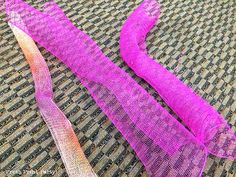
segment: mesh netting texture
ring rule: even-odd
[[[27,33],[40,44],[65,63],[76,75],[87,88],[96,102],[102,109],[130,144],[146,168],[150,176],[199,176],[204,166],[206,158],[206,152],[204,146],[197,141],[185,128],[164,109],[140,86],[127,74],[122,70],[111,62],[101,51],[94,41],[81,31],[73,26],[57,5],[52,2],[47,3],[43,12],[36,10],[22,1],[6,1],[6,7],[10,22]]]
[[[236,159],[236,137],[223,117],[217,113],[217,111],[191,89],[185,85],[173,74],[149,57],[145,49],[145,36],[155,24],[160,14],[159,11],[160,10],[159,6],[155,0],[146,0],[130,15],[121,30],[120,45],[121,54],[124,59],[137,75],[143,78],[155,88],[164,100],[176,113],[191,130],[198,140],[206,145],[208,152],[220,157],[223,157],[231,159]]]
[[[202,145],[187,131],[175,121],[172,121],[173,117],[161,108],[152,97],[151,97],[126,74],[113,65],[101,52],[94,42],[86,35],[72,26],[71,24],[57,6],[51,2],[44,6],[43,17],[39,12],[31,11],[30,16],[24,16],[24,12],[21,7],[17,7],[17,11],[26,22],[31,24],[26,25],[34,39],[60,59],[68,66],[70,67],[88,89],[97,103],[109,117],[135,150],[137,154],[151,174],[155,174],[159,173],[163,175],[168,172],[174,175],[191,175],[191,173],[198,175],[203,163],[204,155],[194,150],[197,149],[202,152]],[[169,162],[159,167],[153,165],[150,162],[160,163],[163,158]],[[47,23],[50,18],[50,24],[56,25],[56,28],[50,28],[50,26],[45,26],[43,29],[37,28]],[[159,138],[160,136],[168,141],[162,143]],[[67,49],[68,53],[62,53],[63,48]],[[158,123],[169,126],[164,126],[158,127]],[[34,15],[35,22],[32,23],[32,15]],[[125,100],[134,100],[126,104]],[[174,154],[177,150],[178,152],[175,156],[167,154]],[[192,164],[187,169],[186,164]],[[80,41],[85,41],[82,46]],[[157,127],[155,132],[152,127]],[[186,159],[192,161],[191,163],[187,162]],[[107,72],[111,70],[115,73]],[[162,116],[162,120],[157,118]],[[184,159],[185,164],[181,164]],[[82,58],[78,61],[76,58]],[[70,53],[74,53],[72,57]],[[174,127],[170,129],[170,125]],[[164,148],[166,152],[162,152]],[[158,172],[154,171],[158,168]],[[76,50],[79,51],[76,55]],[[174,130],[177,132],[170,132]],[[197,160],[191,160],[191,158]],[[230,170],[233,166],[228,169]],[[126,82],[121,81],[126,80]],[[136,174],[131,172],[131,174]]]
[[[31,72],[34,80],[35,90],[35,98],[40,112],[51,134],[62,159],[68,175],[71,176],[97,177],[89,163],[86,158],[71,125],[71,124],[53,100],[53,91],[52,84],[49,71],[46,63],[43,57],[32,39],[25,33],[18,28],[10,24],[9,24],[30,66]]]

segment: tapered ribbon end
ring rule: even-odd
[[[223,124],[221,125],[216,127],[210,132],[214,134],[211,139],[210,139],[204,144],[207,146],[209,153],[219,157],[234,160],[236,159],[236,136],[227,124]]]

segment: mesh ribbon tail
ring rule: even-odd
[[[199,141],[201,141],[208,148],[208,152],[217,156],[232,159],[236,159],[236,139],[235,135],[221,115],[209,104],[198,95],[190,88],[183,83],[173,74],[161,65],[148,56],[145,46],[145,37],[147,34],[155,24],[160,14],[160,8],[156,0],[145,0],[127,19],[122,28],[120,35],[120,51],[123,59],[134,71],[137,75],[141,77],[153,86],[163,99],[169,105],[191,130]]]
[[[149,175],[159,177],[196,177],[200,176],[205,164],[207,153],[204,145],[200,142],[190,133],[162,107],[139,85],[126,73],[113,63],[110,59],[105,56],[95,42],[87,35],[72,24],[57,5],[51,2],[46,4],[43,13],[24,2],[20,0],[15,1],[11,0],[7,0],[6,7],[10,22],[24,31],[37,42],[44,47],[69,67],[88,90],[93,98],[133,148],[137,155],[144,165]],[[12,12],[18,13],[26,26],[26,30],[17,18],[11,18]]]
[[[51,80],[49,71],[46,62],[33,41],[28,35],[18,28],[11,24],[10,23],[11,28],[23,51],[30,66],[34,81],[35,87],[35,95],[38,106],[41,113],[46,124],[52,135],[59,152],[64,163],[66,169],[69,176],[88,177],[97,177],[92,168],[86,158],[81,148],[77,138],[74,132],[71,124],[60,109],[56,105],[53,100],[53,92]]]

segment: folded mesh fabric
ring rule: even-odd
[[[201,141],[207,148],[208,152],[217,156],[232,159],[236,159],[236,139],[235,135],[221,115],[210,105],[191,89],[182,82],[173,74],[151,58],[149,57],[145,48],[145,38],[147,34],[155,24],[160,14],[160,7],[156,0],[146,0],[128,17],[123,26],[120,35],[120,51],[123,59],[134,71],[138,75],[151,84],[164,100],[177,114],[190,129],[199,141]]]
[[[46,3],[43,13],[20,0],[6,0],[6,10],[10,22],[30,35],[37,42],[66,64],[75,74],[87,88],[96,102],[106,114],[130,144],[146,168],[150,176],[171,177],[179,176],[190,177],[200,176],[204,167],[207,155],[205,147],[175,119],[163,108],[140,86],[126,73],[109,60],[101,51],[94,41],[72,24],[57,5],[52,2]],[[19,14],[25,25],[25,27],[18,18],[14,18],[14,14]]]
[[[65,116],[53,101],[53,92],[51,80],[49,71],[46,63],[43,57],[39,51],[33,40],[25,33],[18,28],[10,24],[13,32],[19,44],[23,51],[30,66],[34,81],[35,87],[35,96],[40,112],[50,131],[64,163],[66,169],[69,176],[84,177],[97,177],[85,156],[71,125],[71,124]]]

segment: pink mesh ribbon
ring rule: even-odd
[[[125,61],[134,71],[137,75],[141,77],[153,86],[167,104],[171,107],[190,129],[199,141],[201,141],[207,148],[208,152],[217,156],[232,159],[236,159],[236,139],[234,134],[222,116],[211,106],[190,88],[180,81],[177,77],[147,55],[147,52],[145,48],[145,38],[147,34],[155,24],[160,14],[160,8],[156,0],[145,0],[127,19],[122,28],[120,36],[120,51],[122,56]]]
[[[38,106],[41,114],[49,129],[63,161],[66,169],[69,176],[86,177],[97,177],[85,156],[71,125],[71,124],[65,116],[53,101],[53,92],[50,75],[47,65],[43,57],[39,51],[33,40],[25,33],[18,28],[12,25],[10,25],[15,36],[19,44],[23,51],[30,66],[34,81],[35,87],[35,95]]]
[[[51,2],[45,4],[43,13],[20,0],[6,0],[6,10],[10,22],[30,35],[36,41],[67,65],[87,88],[96,102],[130,144],[146,168],[150,176],[167,177],[196,177],[201,175],[206,159],[207,153],[205,147],[175,119],[163,108],[140,86],[126,73],[107,58],[92,39],[73,25],[55,3]],[[18,14],[23,21],[25,26],[16,18],[14,18],[14,14]]]

